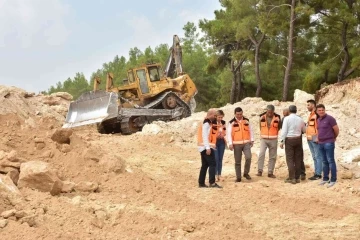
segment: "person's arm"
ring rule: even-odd
[[[261,133],[261,123],[262,117],[260,117],[259,122],[259,127]]]
[[[306,125],[304,121],[302,121],[302,130],[301,128],[302,133],[306,133]]]
[[[209,138],[210,130],[210,126],[208,122],[205,122],[202,126],[202,135],[203,143],[205,147],[206,150],[210,149]]]
[[[278,116],[279,120],[279,129],[278,127],[279,130],[282,129],[282,120],[280,115]]]
[[[287,135],[288,129],[287,124],[288,126],[288,120],[289,118],[287,117],[285,118],[283,118],[283,122],[280,138],[280,140],[283,144],[285,140],[285,139]]]
[[[251,142],[251,146],[253,146],[254,139],[252,127],[250,123],[249,124],[250,138]]]
[[[336,139],[339,134],[339,129],[338,125],[334,125],[333,128],[335,137],[335,141]]]
[[[226,131],[226,137],[228,146],[231,151],[233,149],[232,140],[232,125],[229,121]]]

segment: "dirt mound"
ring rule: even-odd
[[[360,78],[355,78],[357,79],[353,79],[344,81],[331,85],[329,85],[317,91],[315,95],[316,96],[316,100],[318,103],[329,104],[334,104],[348,102],[360,102],[360,97],[359,93],[360,89]]]
[[[66,130],[61,129],[71,97],[65,93],[58,93],[50,96],[30,94],[20,89],[0,86],[0,171],[14,170],[5,167],[1,168],[1,164],[12,164],[15,169],[21,169],[21,163],[33,161],[41,162],[55,170],[62,183],[55,195],[50,188],[44,192],[33,190],[33,186],[20,188],[19,202],[0,197],[0,225],[1,239],[202,239],[298,239],[330,238],[343,239],[359,239],[360,217],[360,182],[356,178],[358,162],[353,162],[359,152],[355,150],[360,144],[357,134],[357,118],[337,103],[326,103],[328,111],[338,119],[341,131],[336,150],[337,160],[346,159],[343,167],[339,166],[340,181],[332,189],[322,188],[317,183],[308,181],[292,186],[282,183],[287,174],[284,151],[279,149],[276,170],[277,179],[255,176],[259,143],[258,115],[263,112],[267,104],[274,104],[278,113],[293,102],[264,101],[260,98],[247,98],[236,104],[222,107],[227,121],[232,118],[234,107],[243,107],[245,116],[249,118],[255,132],[255,143],[251,171],[253,181],[235,184],[233,152],[225,150],[222,190],[196,188],[200,161],[196,146],[196,128],[205,115],[203,111],[176,122],[155,122],[144,127],[143,131],[129,136],[118,134],[100,135],[94,125]],[[301,102],[310,96],[297,90],[297,104],[301,117],[307,118],[306,102]],[[312,161],[305,140],[304,145],[308,175],[312,175]],[[38,177],[34,175],[32,181],[37,184]],[[5,171],[0,175],[5,179]]]

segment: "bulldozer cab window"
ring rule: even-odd
[[[150,78],[151,83],[152,82],[161,80],[160,79],[158,69],[158,67],[149,67],[148,70]]]
[[[141,69],[136,71],[138,79],[139,79],[139,83],[141,91],[144,94],[149,93],[149,89],[147,80],[146,75],[145,69]]]
[[[133,71],[128,71],[128,79],[130,83],[133,83],[135,81]]]

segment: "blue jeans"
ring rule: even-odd
[[[223,158],[225,149],[225,143],[224,139],[217,139],[216,144],[215,156],[216,164],[216,169],[215,174],[217,175],[221,175],[222,167]]]
[[[331,172],[331,177],[330,181],[332,182],[336,182],[337,180],[337,172],[336,163],[334,157],[334,155],[335,143],[319,143],[319,148],[320,154],[322,158],[323,164],[323,180],[328,182],[329,178],[329,172]]]
[[[308,141],[309,148],[311,152],[312,157],[314,162],[314,167],[315,175],[322,175],[322,158],[319,149],[319,144],[315,142],[311,141]]]

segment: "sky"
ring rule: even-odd
[[[214,11],[221,8],[218,0],[98,0],[0,0],[0,85],[15,86],[31,92],[37,93],[55,86],[57,82],[63,82],[69,77],[73,78],[77,72],[82,72],[89,81],[92,72],[102,67],[103,63],[111,61],[116,55],[128,57],[129,48],[137,47],[143,51],[147,46],[154,47],[163,43],[171,44],[173,34],[183,36],[184,32],[182,28],[189,21],[198,24],[200,19],[214,19]]]

